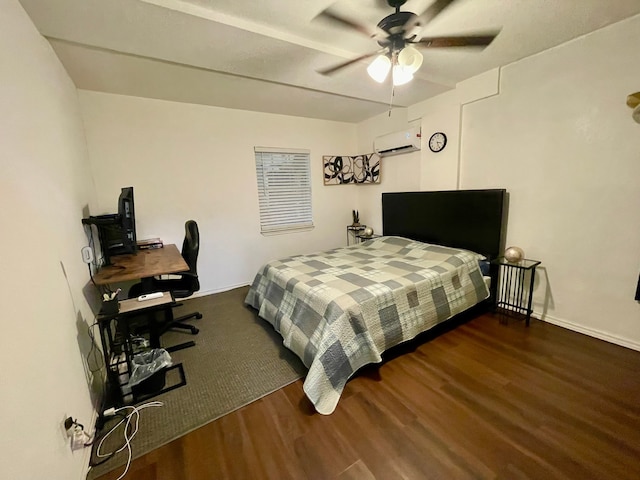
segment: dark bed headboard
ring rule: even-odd
[[[484,190],[431,191],[419,192],[382,193],[383,234],[399,236],[425,242],[471,250],[492,259],[502,255],[506,233],[507,193],[505,189],[489,189]],[[493,294],[497,283],[497,268],[491,268]]]
[[[504,228],[506,216],[506,189],[490,189],[486,190],[468,190],[382,193],[383,235],[393,235],[405,237],[420,241],[471,250],[484,255],[491,259],[501,255],[504,249]]]

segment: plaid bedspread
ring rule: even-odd
[[[409,339],[488,297],[489,293],[477,263],[483,257],[472,252],[417,242],[399,237],[381,237],[357,245],[306,255],[299,255],[268,263],[257,274],[244,302],[251,306],[282,335],[285,346],[297,354],[309,369],[304,384],[304,391],[320,414],[329,414],[333,412],[348,379],[362,366],[381,361],[381,353],[387,349]]]

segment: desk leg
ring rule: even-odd
[[[100,334],[103,353],[105,364],[105,368],[108,370],[110,360],[109,357],[109,353],[110,349],[108,347],[106,339],[107,335],[109,335],[108,329],[110,328],[110,324],[111,320],[107,320],[105,325],[104,321],[99,321],[100,329]]]
[[[110,367],[111,358],[110,360],[111,347],[113,343],[111,332],[111,324],[113,318],[106,320],[99,320],[101,341],[105,365],[106,375],[106,380],[104,396],[106,402],[105,406],[110,407],[120,403],[121,397],[119,394],[119,386],[117,383],[117,374],[115,377]]]
[[[147,323],[149,327],[149,340],[151,348],[160,348],[160,337],[162,333],[161,331],[161,327],[156,316],[161,312],[153,312],[148,312],[147,317]],[[165,318],[168,320],[167,316],[165,312]]]

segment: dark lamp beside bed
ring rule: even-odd
[[[524,259],[524,251],[519,247],[514,246],[508,247],[505,251],[504,256],[507,261],[513,263],[517,263]]]

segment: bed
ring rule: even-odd
[[[482,272],[482,261],[496,257],[502,248],[506,193],[503,189],[441,192],[408,192],[383,194],[383,236],[359,244],[306,255],[298,255],[270,262],[260,268],[244,301],[252,307],[282,335],[284,345],[298,355],[309,370],[304,382],[304,392],[320,414],[332,413],[349,378],[365,364],[381,362],[383,352],[425,331],[490,298],[495,281],[488,287]],[[496,271],[485,272],[495,277]]]

